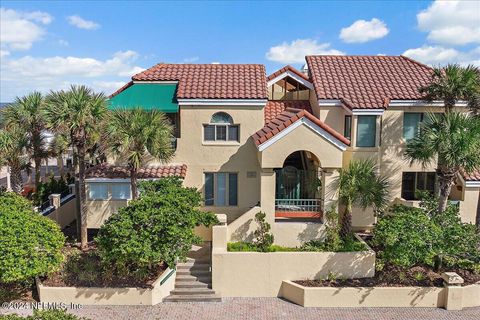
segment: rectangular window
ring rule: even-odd
[[[214,124],[210,124],[208,125],[204,125],[204,141],[239,141],[239,125],[230,125],[220,124],[222,125]]]
[[[364,115],[357,117],[357,138],[356,147],[375,147],[376,135],[376,116]]]
[[[88,196],[90,200],[104,200],[108,199],[108,185],[104,183],[89,183],[88,185],[88,189],[89,191]]]
[[[407,141],[414,138],[418,133],[420,128],[420,123],[423,121],[424,115],[423,113],[404,113],[404,117],[403,136],[406,141]]]
[[[351,132],[352,120],[352,116],[348,115],[345,116],[344,125],[344,135],[347,139],[351,140]]]
[[[126,200],[131,199],[131,195],[130,184],[128,183],[112,183],[111,186],[112,199],[115,200]]]
[[[402,198],[406,200],[419,200],[416,196],[417,191],[427,191],[432,194],[435,192],[435,184],[436,176],[435,172],[403,172],[402,177]]]
[[[236,206],[238,203],[238,173],[233,173],[220,172],[216,173],[205,173],[205,206]]]
[[[214,205],[214,174],[212,173],[205,173],[205,205],[210,206]]]

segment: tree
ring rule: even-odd
[[[452,111],[444,114],[428,114],[426,121],[421,124],[419,132],[416,136],[407,143],[407,147],[405,153],[406,157],[412,162],[418,162],[425,166],[436,160],[439,191],[439,204],[438,211],[441,212],[445,211],[452,186],[455,184],[455,180],[462,169],[467,173],[471,173],[476,170],[480,169],[480,119],[471,116],[465,113],[460,113]]]
[[[47,152],[45,148],[45,136],[44,138],[45,123],[42,111],[44,104],[44,98],[40,92],[34,92],[25,96],[16,98],[14,103],[7,106],[3,112],[5,124],[7,127],[16,126],[20,127],[25,132],[28,140],[27,149],[30,153],[35,165],[35,186],[37,190],[40,181],[40,170],[42,160],[47,157]]]
[[[63,163],[63,155],[67,152],[70,145],[70,140],[67,134],[57,131],[54,136],[53,140],[50,145],[49,150],[50,155],[57,158],[57,164],[59,167],[60,175],[62,179],[65,177],[65,171]]]
[[[56,92],[52,91],[47,97],[44,112],[48,127],[54,131],[68,132],[71,143],[74,148],[74,159],[77,159],[78,173],[78,185],[77,200],[79,204],[77,219],[77,225],[80,225],[80,237],[82,248],[85,248],[87,243],[86,199],[85,180],[85,167],[86,151],[91,137],[95,135],[107,112],[106,96],[102,93],[96,93],[86,86],[78,86],[72,85],[68,91],[61,90]]]
[[[24,131],[20,127],[15,126],[3,129],[0,129],[0,165],[7,165],[9,168],[11,176],[11,182],[12,190],[17,193],[21,193],[23,189],[22,169],[26,168],[28,161],[24,155],[28,144],[28,140]]]
[[[32,210],[32,206],[30,202],[24,198],[11,192],[0,192],[0,238],[3,242],[0,246],[0,282],[9,283],[14,282],[29,281],[33,280],[35,276],[43,276],[51,272],[58,270],[63,259],[61,250],[64,244],[65,238],[59,227],[54,221],[40,215]]]
[[[147,111],[138,108],[130,110],[116,110],[111,113],[109,121],[107,136],[109,141],[108,148],[111,153],[122,161],[127,163],[130,170],[132,198],[136,199],[138,195],[137,186],[137,178],[139,169],[145,164],[155,159],[164,162],[170,160],[173,154],[172,143],[172,127],[169,121],[164,114],[155,110]]]
[[[442,68],[434,68],[431,79],[429,84],[420,88],[419,91],[424,95],[424,99],[428,101],[441,100],[444,102],[446,112],[451,111],[457,101],[467,101],[474,111],[479,105],[473,101],[477,101],[480,90],[480,71],[477,67],[470,65],[466,67],[462,67],[457,64],[450,64]]]
[[[352,210],[354,205],[360,206],[364,209],[371,206],[377,211],[381,210],[387,206],[389,198],[388,193],[389,184],[387,179],[376,174],[377,169],[375,163],[371,160],[354,160],[349,163],[348,168],[341,170],[337,182],[339,186],[339,200],[346,207],[342,217],[341,228],[341,235],[343,240],[351,234],[352,222]]]
[[[159,180],[140,182],[141,195],[138,199],[130,201],[127,207],[121,208],[117,214],[111,216],[100,229],[96,239],[100,256],[103,262],[120,274],[128,274],[141,276],[147,274],[162,262],[173,268],[178,260],[184,260],[192,245],[200,243],[202,239],[194,233],[194,228],[200,225],[209,226],[219,222],[212,212],[205,212],[200,209],[203,203],[201,193],[195,188],[187,188],[182,186],[182,180],[175,177],[168,177]]]

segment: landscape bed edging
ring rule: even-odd
[[[58,303],[88,305],[154,305],[159,303],[174,289],[176,273],[175,269],[167,268],[153,284],[153,288],[141,288],[127,287],[123,288],[103,287],[50,287],[43,285],[39,279],[36,280],[37,289],[40,302],[51,303]]]
[[[444,287],[306,287],[290,281],[283,281],[281,289],[281,297],[299,305],[306,307],[437,307],[444,308],[448,310],[460,310],[467,307],[475,307],[480,306],[480,283],[465,286],[453,285],[447,285]]]

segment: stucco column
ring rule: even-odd
[[[262,169],[260,178],[261,188],[260,193],[261,191],[260,200],[261,210],[266,213],[266,219],[268,223],[273,224],[275,220],[275,172],[271,169]]]
[[[464,283],[464,279],[460,277],[457,273],[453,272],[446,272],[441,275],[444,281],[444,285],[446,289],[445,300],[445,310],[463,310],[463,289],[461,285]]]
[[[352,115],[352,119],[351,134],[351,142],[350,146],[353,147],[357,146],[356,145],[357,137],[357,130],[358,120],[358,116],[354,115]]]
[[[6,174],[7,184],[6,189],[7,187],[7,191],[12,191],[11,184],[11,180],[10,167],[7,167]]]
[[[338,211],[338,186],[336,181],[339,177],[339,173],[338,169],[330,168],[324,168],[323,171],[322,181],[322,185],[324,204],[323,208],[325,213],[327,211],[332,207]]]
[[[49,194],[50,205],[55,207],[55,209],[58,209],[60,206],[61,199],[60,201],[61,194],[51,194],[50,196]]]

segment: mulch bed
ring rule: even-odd
[[[66,245],[63,250],[66,258],[61,270],[50,275],[46,278],[41,279],[43,285],[51,287],[111,287],[122,288],[126,287],[151,288],[153,284],[158,278],[168,267],[164,264],[159,264],[146,275],[141,278],[132,276],[121,276],[113,272],[107,267],[103,267],[99,257],[96,253],[96,248],[93,242],[90,242],[88,248],[82,251],[75,245]]]
[[[292,281],[306,287],[405,287],[409,286],[432,287],[443,287],[443,280],[440,275],[446,271],[452,271],[458,273],[465,281],[464,285],[474,284],[480,281],[480,275],[466,270],[444,270],[436,272],[430,267],[426,266],[416,266],[409,269],[403,269],[399,267],[388,265],[381,271],[376,271],[374,278],[345,279],[315,280],[298,280]]]

